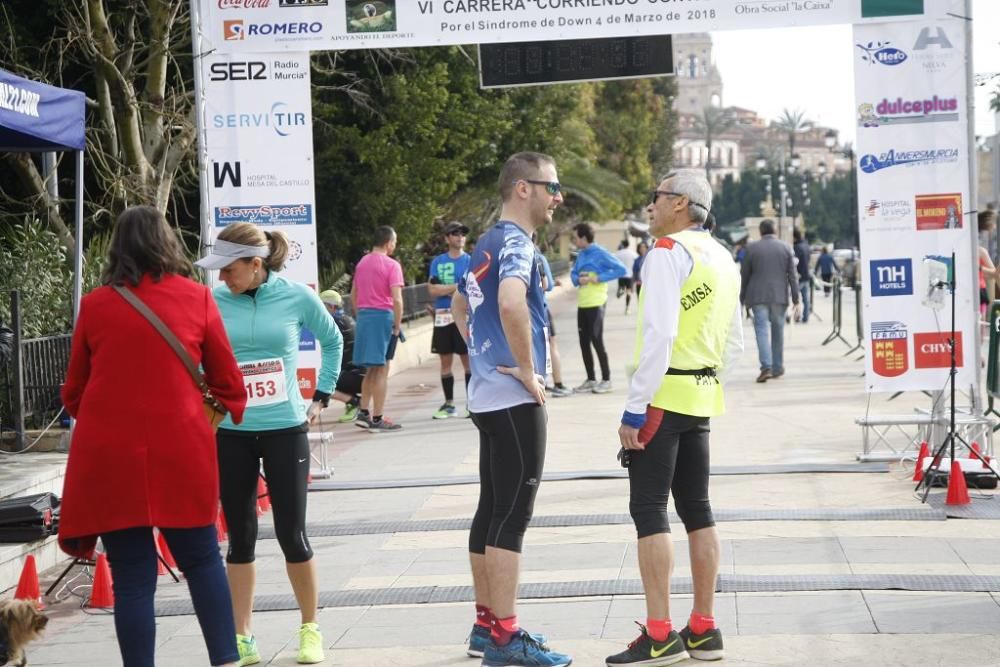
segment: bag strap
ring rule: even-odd
[[[144,317],[157,331],[173,350],[183,363],[200,391],[204,394],[209,393],[209,387],[191,357],[177,338],[161,319],[132,291],[121,285],[113,285],[114,290],[118,293]]]

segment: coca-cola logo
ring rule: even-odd
[[[256,9],[269,8],[271,0],[218,0],[218,9]]]

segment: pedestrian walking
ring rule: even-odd
[[[836,269],[836,265],[832,255],[829,252],[825,244],[816,262],[815,271],[819,274],[823,283],[824,296],[830,296],[832,286],[831,283]]]
[[[626,300],[625,305],[625,315],[629,312],[633,290],[633,282],[632,272],[628,271],[625,276],[618,279],[618,285],[617,298],[621,298],[624,294]],[[628,270],[634,266],[634,262],[638,258],[638,254],[630,248],[628,240],[622,240],[614,255]]]
[[[643,264],[644,289],[639,300],[636,360],[619,432],[623,461],[628,467],[631,513],[638,536],[638,559],[648,615],[639,637],[620,653],[607,657],[608,667],[628,665],[666,666],[689,657],[714,661],[724,656],[722,636],[714,620],[714,598],[721,548],[709,500],[709,420],[724,411],[722,376],[741,355],[743,344],[739,304],[740,274],[731,254],[703,228],[711,206],[712,188],[700,172],[685,170],[669,173],[654,192],[647,208],[651,233],[659,238]],[[668,519],[668,498],[670,494],[687,533],[694,593],[693,610],[686,626],[679,633],[673,629],[669,604],[670,578],[674,563]]]
[[[794,227],[793,234],[793,250],[796,261],[796,268],[798,276],[798,290],[800,295],[801,315],[796,321],[806,323],[809,317],[811,306],[812,275],[810,270],[811,262],[811,250],[809,246],[808,239],[802,230]]]
[[[196,263],[203,268],[218,271],[222,283],[213,292],[242,373],[247,399],[246,417],[240,425],[225,419],[217,432],[221,501],[230,536],[226,559],[240,656],[243,665],[257,664],[261,659],[253,630],[252,617],[256,576],[255,553],[258,531],[257,505],[259,476],[262,466],[274,518],[274,531],[285,559],[287,574],[300,609],[298,663],[312,664],[324,660],[322,637],[317,622],[318,594],[315,562],[305,527],[310,457],[308,428],[327,404],[340,374],[343,342],[337,326],[312,288],[281,276],[290,246],[284,232],[263,230],[253,224],[242,222],[229,225],[218,234],[210,254]],[[298,387],[298,353],[303,328],[308,329],[321,345],[322,355],[315,392],[308,409]]]
[[[388,387],[389,365],[395,353],[396,344],[401,338],[403,273],[399,262],[392,258],[397,242],[397,235],[391,226],[380,226],[375,230],[373,249],[357,263],[353,277],[351,294],[353,310],[357,318],[357,327],[353,363],[366,369],[362,390],[361,407],[355,424],[372,432],[400,430],[402,426],[383,417],[383,413]]]
[[[470,637],[469,656],[482,656],[485,667],[523,666],[558,667],[571,664],[572,658],[548,648],[543,637],[525,632],[519,626],[516,605],[523,539],[542,477],[547,437],[544,385],[546,356],[544,292],[532,234],[552,220],[553,212],[563,201],[554,159],[537,153],[517,153],[507,160],[498,179],[502,205],[499,221],[478,239],[467,274],[454,298],[453,308],[460,331],[467,334],[473,373],[469,397],[472,419],[480,433],[480,496],[468,540],[476,606],[476,620]]]
[[[795,258],[791,246],[775,236],[773,220],[766,219],[760,222],[760,241],[749,244],[741,266],[742,278],[740,301],[752,310],[760,367],[760,373],[756,379],[759,384],[782,376],[785,371],[783,364],[783,334],[790,294],[796,317],[800,315],[799,282],[795,267]]]
[[[546,387],[546,391],[554,397],[566,397],[573,394],[572,390],[564,385],[562,376],[561,359],[557,338],[557,334],[550,308],[546,299],[545,307],[547,326],[546,331],[551,372],[553,383],[552,387]],[[551,292],[562,283],[554,278],[548,259],[536,246],[535,251],[543,275],[543,287],[546,295]]]
[[[641,280],[641,267],[649,249],[648,242],[642,241],[637,246],[637,256],[632,265],[632,275],[637,297],[641,294],[642,281]]]
[[[319,296],[327,310],[334,319],[343,339],[341,370],[332,398],[345,404],[345,411],[338,419],[338,423],[348,423],[356,420],[360,409],[361,391],[366,369],[353,364],[353,352],[356,333],[356,323],[353,317],[347,315],[343,308],[343,296],[337,291],[332,289],[321,292]]]
[[[98,536],[106,550],[114,584],[114,624],[124,667],[153,667],[156,638],[154,603],[158,567],[152,527],[158,527],[186,580],[212,665],[237,665],[239,660],[232,606],[216,535],[219,483],[214,432],[205,416],[203,395],[185,365],[159,330],[115,289],[126,289],[156,315],[202,371],[212,396],[229,412],[230,423],[241,423],[247,399],[242,378],[211,291],[189,279],[193,271],[174,232],[157,209],[144,205],[127,208],[117,219],[110,242],[108,261],[99,287],[82,298],[62,398],[66,411],[76,419],[64,483],[59,530],[60,547],[75,558],[92,558]]]
[[[469,417],[469,411],[467,406],[460,415],[454,404],[454,378],[453,374],[454,356],[458,356],[463,368],[467,395],[471,375],[467,347],[454,321],[452,310],[452,297],[457,287],[457,281],[463,277],[469,266],[470,257],[464,250],[469,228],[460,222],[454,221],[447,224],[444,230],[448,250],[434,258],[430,264],[428,290],[434,301],[434,318],[431,351],[439,356],[441,383],[444,395],[444,404],[432,415],[434,419],[445,419],[458,416]]]
[[[578,393],[607,393],[612,391],[610,367],[603,337],[603,328],[608,282],[625,276],[627,271],[624,265],[605,248],[594,242],[594,231],[590,224],[580,223],[574,227],[572,240],[579,251],[571,272],[572,284],[579,288],[577,294],[577,320],[580,346],[587,377],[585,381],[573,390]],[[601,381],[597,382],[594,365],[593,352],[596,352],[601,369]]]

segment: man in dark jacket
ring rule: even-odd
[[[755,382],[761,383],[784,374],[783,359],[783,331],[790,293],[796,317],[800,314],[798,281],[793,250],[788,243],[780,240],[775,235],[774,221],[765,218],[759,225],[761,239],[749,245],[742,266],[742,284],[740,301],[752,310],[761,371]]]
[[[798,288],[801,298],[802,309],[801,322],[806,323],[809,317],[811,305],[811,298],[810,249],[808,241],[800,228],[794,228],[793,233],[794,244],[793,249],[796,260],[796,267],[798,275]]]
[[[337,420],[342,423],[350,422],[355,420],[359,411],[361,387],[365,374],[365,369],[352,363],[356,326],[355,320],[344,312],[342,305],[342,295],[334,290],[326,290],[319,295],[321,299],[334,320],[343,337],[343,354],[341,371],[334,394],[333,398],[346,404],[345,413]]]

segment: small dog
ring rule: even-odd
[[[13,665],[17,667],[25,667],[27,663],[24,647],[30,642],[40,637],[48,622],[48,617],[42,614],[33,601],[23,600],[5,600],[0,602],[0,665]]]

